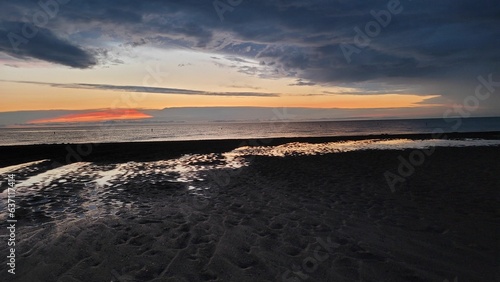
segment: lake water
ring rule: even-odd
[[[347,136],[359,135],[429,133],[437,129],[447,132],[473,132],[500,131],[500,117],[494,118],[473,118],[457,120],[429,119],[406,120],[334,121],[310,122],[282,122],[239,123],[174,124],[170,123],[154,124],[150,123],[134,124],[108,124],[89,126],[48,127],[18,128],[0,128],[0,145],[54,144],[59,143],[121,142],[158,141],[185,140],[232,139],[263,138],[294,137]]]

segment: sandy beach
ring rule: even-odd
[[[141,145],[121,144],[114,147],[122,152],[119,156],[101,151],[114,146],[104,144],[80,161],[55,167],[53,161],[64,162],[64,145],[32,147],[2,148],[4,166],[46,159],[17,169],[15,175],[18,185],[16,197],[16,275],[7,275],[9,246],[0,245],[2,281],[311,281],[495,281],[499,279],[499,223],[500,151],[498,146],[480,147],[437,148],[391,191],[386,176],[387,171],[397,173],[401,155],[406,159],[414,150],[364,150],[316,155],[274,156],[245,156],[237,162],[224,162],[216,152],[229,151],[241,145],[241,141],[207,142],[203,148],[180,142],[169,145],[177,150],[158,150],[169,144]],[[7,234],[6,212],[1,217],[1,234]],[[287,143],[291,140],[275,140],[275,145]],[[192,156],[178,157],[191,150]],[[327,141],[317,138],[311,143]]]

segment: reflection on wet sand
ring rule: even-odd
[[[363,150],[393,150],[416,149],[423,149],[431,147],[452,147],[475,146],[485,146],[500,145],[500,140],[483,140],[475,139],[455,140],[435,139],[423,140],[401,139],[370,139],[372,140],[351,141],[320,143],[299,143],[301,142],[290,143],[278,146],[241,147],[229,153],[236,156],[249,155],[275,156],[279,157],[299,155],[317,155],[333,153],[345,152]]]
[[[254,155],[276,157],[307,155],[316,155],[363,150],[399,150],[415,148],[420,149],[436,146],[452,147],[500,145],[500,140],[477,140],[473,139],[457,140],[444,140],[374,139],[369,140],[322,143],[317,144],[296,142],[277,146],[267,146],[241,147],[227,153],[197,154],[185,155],[179,158],[149,162],[130,162],[119,164],[108,164],[80,162],[53,168],[49,166],[50,160],[44,160],[17,165],[0,169],[4,173],[15,173],[20,180],[17,188],[17,192],[22,201],[21,206],[32,211],[25,211],[32,216],[32,223],[40,222],[40,217],[47,221],[93,217],[97,215],[114,214],[121,208],[132,208],[139,205],[140,199],[157,187],[161,187],[163,193],[174,191],[200,197],[204,197],[210,185],[208,179],[211,171],[224,170],[235,170],[249,165],[249,161],[246,157]],[[6,217],[6,212],[2,211],[0,221]],[[6,199],[6,190],[0,196]]]

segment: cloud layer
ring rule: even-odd
[[[156,87],[133,86],[121,85],[99,84],[77,83],[50,83],[26,81],[12,81],[10,82],[45,85],[58,88],[79,89],[87,89],[111,91],[132,92],[141,93],[164,94],[196,95],[209,96],[218,96],[241,97],[279,97],[279,94],[273,93],[249,92],[211,92],[196,90],[174,88]]]
[[[132,47],[146,43],[161,48],[185,48],[219,53],[239,62],[248,58],[260,61],[262,65],[273,69],[273,75],[297,78],[296,86],[318,85],[339,85],[364,82],[385,83],[387,88],[400,89],[412,85],[414,90],[428,93],[440,90],[446,96],[462,98],[473,90],[478,75],[499,74],[500,54],[497,50],[500,42],[500,1],[445,0],[441,1],[379,0],[372,1],[322,0],[301,1],[263,0],[244,1],[231,7],[225,0],[220,0],[225,6],[214,7],[214,1],[188,0],[154,1],[42,0],[40,5],[36,1],[20,0],[0,3],[0,51],[11,56],[27,59],[33,58],[76,68],[90,68],[98,64],[99,52],[106,49],[106,42],[121,42]],[[38,34],[13,49],[8,33],[23,35],[23,27],[39,22]],[[254,76],[257,71],[252,69],[244,72]],[[41,21],[44,11],[47,15],[47,21]],[[369,93],[378,89],[367,89]]]

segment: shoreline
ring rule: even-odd
[[[407,139],[416,140],[439,139],[463,139],[467,138],[490,139],[500,139],[500,130],[491,132],[460,132],[444,133],[438,138],[433,134],[429,133],[417,134],[398,134],[390,135],[386,134],[372,135],[342,136],[316,137],[295,137],[243,139],[198,140],[176,141],[127,142],[106,143],[54,144],[0,146],[0,167],[4,167],[17,164],[45,159],[50,159],[57,163],[66,164],[82,161],[101,162],[153,161],[168,158],[178,157],[185,154],[208,153],[220,153],[244,146],[275,146],[295,142],[317,143],[364,140],[373,139]]]

